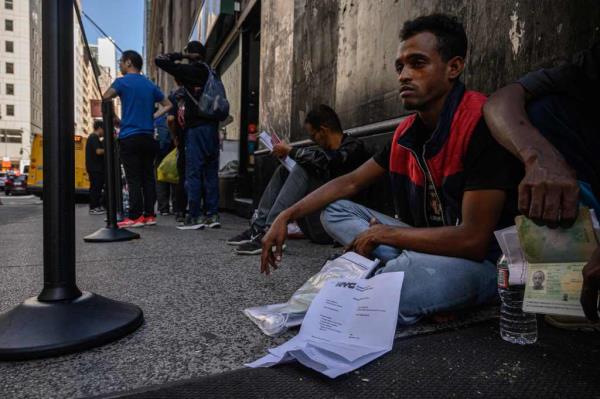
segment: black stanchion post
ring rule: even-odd
[[[56,355],[83,350],[115,340],[137,329],[143,323],[143,313],[137,306],[112,300],[89,292],[82,292],[77,288],[75,276],[74,147],[73,36],[73,0],[43,1],[43,61],[44,168],[44,218],[44,286],[39,296],[28,299],[16,307],[0,315],[0,360],[22,360]]]
[[[104,142],[105,154],[106,191],[107,197],[107,226],[83,238],[85,242],[107,242],[126,241],[140,238],[140,235],[125,229],[119,229],[117,225],[117,218],[116,216],[118,208],[117,199],[121,197],[116,192],[121,189],[117,182],[120,181],[120,168],[117,175],[116,164],[115,160],[117,156],[115,152],[114,123],[114,112],[112,102],[103,102],[102,107],[105,136]]]
[[[116,186],[115,194],[117,206],[116,208],[117,214],[124,218],[123,193],[122,195],[123,186],[121,169],[120,152],[120,144],[118,140],[115,140],[114,157],[115,186]]]

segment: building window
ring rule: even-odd
[[[10,10],[14,9],[13,8],[13,0],[5,0],[4,5],[5,3],[5,9]]]
[[[6,41],[5,44],[5,51],[8,53],[13,53],[14,51],[14,42],[10,41]]]
[[[0,129],[0,143],[22,143],[22,132],[21,130],[11,129]]]
[[[6,73],[9,74],[14,74],[14,63],[7,62],[6,65]]]
[[[14,95],[14,84],[7,83],[6,86],[6,95]]]
[[[9,116],[14,116],[15,112],[15,110],[14,105],[11,104],[7,104],[6,107],[6,115]]]
[[[5,30],[8,31],[13,31],[14,29],[14,27],[13,20],[11,20],[7,19],[6,21],[5,19]]]

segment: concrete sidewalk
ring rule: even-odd
[[[0,398],[68,398],[89,396],[175,381],[235,369],[263,354],[266,348],[282,343],[293,333],[274,339],[264,336],[241,312],[245,307],[283,301],[311,275],[318,270],[326,257],[334,251],[330,247],[314,245],[305,240],[290,241],[281,269],[268,278],[260,274],[258,257],[241,257],[234,254],[233,247],[225,245],[225,240],[248,226],[246,220],[227,214],[222,215],[223,226],[220,230],[200,231],[177,231],[172,217],[160,217],[158,226],[138,229],[143,239],[123,243],[97,244],[83,243],[82,237],[103,226],[103,216],[88,216],[86,205],[78,205],[76,210],[77,220],[77,270],[79,287],[115,299],[131,302],[141,306],[145,314],[145,324],[136,333],[109,345],[73,355],[27,362],[0,362]],[[0,311],[5,311],[27,298],[39,294],[42,284],[42,204],[36,199],[14,199],[0,207]]]

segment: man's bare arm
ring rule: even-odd
[[[284,211],[276,218],[263,239],[263,244],[261,262],[261,273],[270,274],[270,267],[277,268],[277,264],[281,259],[283,245],[287,237],[287,224],[291,221],[306,216],[323,208],[336,200],[350,197],[371,184],[386,173],[385,169],[378,165],[374,160],[370,159],[356,170],[348,174],[339,177],[329,182],[307,196],[296,204]]]
[[[118,96],[118,94],[114,88],[110,87],[110,88],[106,90],[106,91],[103,95],[103,100],[106,101],[110,100]]]
[[[525,107],[529,97],[526,91],[520,84],[514,83],[502,88],[492,95],[484,107],[484,116],[491,133],[498,142],[524,162],[526,174],[519,187],[519,210],[524,214],[540,223],[552,226],[561,223],[565,225],[571,224],[576,219],[579,190],[575,173],[566,162],[558,150],[554,148],[530,122]]]
[[[487,253],[493,232],[496,227],[502,211],[506,197],[505,192],[500,190],[480,190],[464,192],[462,207],[463,222],[456,226],[425,228],[399,227],[380,224],[374,224],[369,229],[357,236],[347,249],[357,252],[364,256],[370,256],[372,251],[379,245],[387,245],[402,249],[444,256],[464,258],[479,261],[483,261]]]
[[[170,111],[172,109],[173,105],[169,99],[165,97],[159,104],[158,110],[154,113],[153,117],[155,119]]]
[[[171,138],[175,145],[176,147],[178,144],[178,127],[177,122],[175,116],[171,115],[170,114],[167,118],[167,125],[169,129]]]

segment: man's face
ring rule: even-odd
[[[438,49],[438,42],[436,36],[429,32],[421,32],[400,43],[395,65],[400,85],[400,95],[402,103],[407,110],[426,110],[433,101],[445,95],[452,86],[452,80],[460,75],[462,68],[456,73],[455,66],[451,65],[453,60],[460,57],[456,57],[447,62],[443,61]]]
[[[131,64],[132,63],[128,60],[123,60],[122,58],[120,59],[119,60],[119,68],[122,75],[128,74],[127,73],[128,69]]]
[[[319,129],[315,129],[311,124],[307,123],[305,123],[304,127],[306,132],[309,134],[310,139],[316,143],[320,146],[324,148],[327,143],[326,137],[326,133],[323,128]]]
[[[539,271],[537,273],[536,271],[532,277],[532,279],[534,287],[539,288],[543,287],[543,283],[545,279],[544,273]]]
[[[101,128],[97,129],[97,133],[99,137],[103,137],[104,135],[104,130],[101,126]]]

